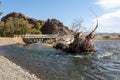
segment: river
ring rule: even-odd
[[[19,45],[1,46],[0,49],[0,55],[2,55],[6,57],[10,60],[12,61],[23,68],[24,69],[28,71],[32,74],[34,74],[39,78],[43,80],[120,80],[120,40],[101,40],[99,41],[95,41],[96,50],[98,50],[95,53],[87,55],[71,55],[67,53],[45,46],[45,44],[39,43],[27,45]]]

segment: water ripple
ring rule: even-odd
[[[70,55],[67,53],[48,47],[44,46],[40,46],[45,44],[40,44],[22,45],[16,46],[18,45],[6,46],[0,47],[1,52],[5,54],[1,54],[8,58],[14,62],[18,65],[32,73],[36,74],[36,76],[44,80],[120,80],[120,41],[116,40],[117,41],[112,41],[96,41],[95,43],[97,50],[95,53],[87,55]]]

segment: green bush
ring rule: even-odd
[[[32,26],[33,27],[31,24],[30,25],[28,21],[22,18],[16,19],[12,18],[14,17],[9,17],[9,18],[5,23],[1,21],[0,22],[0,36],[5,37],[13,37],[15,35],[30,34],[41,34],[40,28],[41,28],[40,22],[39,24],[38,22],[33,26],[35,27],[33,30]]]

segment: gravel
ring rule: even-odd
[[[11,61],[3,56],[0,56],[0,80],[41,80],[39,79],[33,74],[31,74],[27,71],[23,69],[22,68]],[[21,38],[12,38],[4,37],[0,37],[0,46],[3,46],[17,44],[24,44],[24,43]]]
[[[37,76],[33,75],[32,75],[28,72],[21,68],[21,67],[10,61],[6,58],[2,56],[0,56],[0,80],[41,80],[35,77]]]

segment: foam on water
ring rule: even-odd
[[[99,41],[95,43],[95,44],[97,48],[97,52],[87,55],[74,55],[74,56],[61,51],[46,47],[39,46],[42,44],[34,44],[26,46],[7,46],[0,48],[0,49],[4,49],[6,52],[6,54],[3,54],[6,56],[12,61],[31,72],[31,73],[35,73],[36,75],[42,79],[49,80],[115,80],[113,79],[119,80],[120,78],[120,45],[120,41]],[[44,45],[43,43],[42,45]],[[116,46],[117,44],[117,48]]]
[[[99,53],[101,52],[97,53],[96,52],[97,56],[95,57],[99,58],[103,58],[112,56],[114,53],[109,52],[105,52]]]

